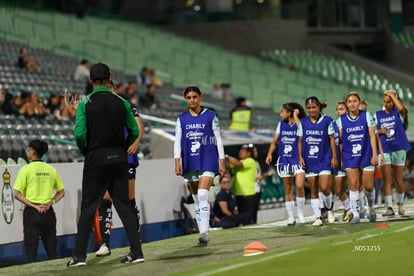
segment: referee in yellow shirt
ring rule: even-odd
[[[14,191],[15,198],[25,204],[25,208],[23,214],[24,242],[26,250],[26,255],[28,263],[36,261],[39,238],[41,238],[49,260],[57,257],[56,217],[52,206],[64,197],[64,185],[56,169],[52,166],[42,161],[41,157],[48,151],[48,144],[40,140],[34,140],[29,143],[28,156],[31,162],[20,169],[14,185]]]

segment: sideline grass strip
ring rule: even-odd
[[[356,261],[361,263],[361,271],[370,271],[368,266],[362,265],[374,255],[368,252],[364,253],[355,253],[349,252],[354,245],[370,245],[372,240],[382,246],[380,254],[389,253],[390,258],[389,267],[395,269],[405,262],[410,253],[406,254],[413,243],[413,238],[406,234],[414,232],[414,228],[409,228],[414,221],[392,221],[389,228],[375,229],[376,223],[361,223],[357,225],[343,224],[339,223],[315,228],[309,225],[292,227],[238,228],[210,232],[211,243],[206,247],[194,247],[198,235],[189,235],[143,244],[145,256],[145,264],[120,264],[119,260],[128,252],[128,248],[113,249],[111,256],[102,258],[89,254],[87,260],[87,266],[83,267],[67,268],[66,263],[69,258],[9,267],[0,269],[0,275],[57,275],[62,276],[85,275],[149,275],[153,276],[162,275],[194,275],[212,272],[219,274],[217,270],[227,266],[252,262],[237,269],[220,273],[224,275],[245,275],[253,273],[257,275],[273,275],[277,272],[290,272],[293,267],[295,275],[300,275],[305,271],[307,275],[319,275],[335,273],[344,266],[349,266],[348,262]],[[253,241],[260,241],[268,247],[267,254],[251,257],[242,257],[244,246]],[[253,260],[279,255],[265,260],[256,265]],[[388,235],[398,241],[402,236],[401,245],[387,239]],[[396,257],[394,247],[405,253]],[[379,254],[381,262],[385,263],[384,258]],[[385,233],[378,236],[371,236],[379,233]],[[400,232],[394,232],[398,229],[405,230]],[[396,275],[405,275],[398,273],[390,273]]]
[[[202,276],[213,275],[275,275],[281,273],[280,275],[352,275],[356,274],[371,275],[413,275],[413,269],[410,265],[413,251],[410,245],[414,244],[414,221],[392,223],[390,227],[381,229],[373,228],[361,232],[332,237],[310,244],[297,246],[289,249],[253,257],[243,257],[231,262],[222,263],[212,266],[205,266],[177,273],[172,275],[198,275]]]

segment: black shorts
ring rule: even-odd
[[[135,179],[136,177],[136,167],[134,165],[130,164],[128,164],[128,179]]]

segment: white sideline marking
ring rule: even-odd
[[[262,262],[276,258],[281,257],[299,252],[306,250],[304,249],[299,249],[297,250],[293,250],[285,252],[280,253],[275,255],[268,256],[264,258],[258,259],[253,261],[245,262],[238,264],[228,266],[209,271],[204,273],[198,274],[196,275],[203,276],[214,275],[214,274],[234,269],[245,266]]]
[[[264,258],[242,263],[224,267],[220,268],[207,272],[201,274],[197,274],[197,275],[202,276],[206,276],[234,269],[245,266],[262,262],[276,258],[281,257],[299,252],[306,250],[308,249],[306,248],[303,249],[293,250],[285,252],[280,253],[275,255],[268,256]],[[360,238],[356,239],[357,240],[362,240],[382,235],[385,233],[383,232],[376,234],[368,234]],[[398,233],[396,232],[401,232],[409,230],[414,227],[414,225],[409,225],[411,226],[404,227],[390,232]],[[347,240],[345,241],[339,242],[331,245],[331,246],[335,246],[352,242],[355,240]]]
[[[412,228],[414,228],[414,225],[411,225],[409,226],[395,230],[394,232],[402,232],[408,230]]]

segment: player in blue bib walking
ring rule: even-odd
[[[305,168],[306,178],[309,184],[311,191],[311,205],[315,216],[315,220],[312,226],[320,226],[324,223],[321,218],[321,203],[319,197],[319,191],[323,193],[321,195],[323,205],[328,209],[328,219],[329,223],[335,222],[335,217],[332,210],[332,197],[330,177],[331,177],[331,169],[338,166],[338,162],[336,154],[334,136],[334,131],[332,123],[333,119],[322,112],[326,105],[320,102],[316,96],[306,98],[305,103],[308,116],[302,119],[297,134],[299,137],[299,157],[300,165]]]
[[[395,214],[392,205],[392,193],[391,186],[393,178],[397,191],[397,197],[398,211],[399,215],[405,215],[404,200],[404,195],[405,189],[403,179],[403,174],[407,154],[406,154],[410,147],[406,133],[406,129],[408,126],[408,110],[397,96],[396,92],[392,90],[388,90],[384,92],[383,101],[383,108],[375,113],[374,118],[377,124],[377,134],[383,149],[384,160],[381,159],[380,165],[384,181],[384,198],[387,209],[381,216],[394,216]]]
[[[174,151],[175,165],[175,171],[176,175],[182,175],[191,193],[195,203],[195,212],[200,235],[198,242],[199,245],[207,245],[209,241],[208,236],[210,213],[210,205],[208,201],[209,190],[212,182],[215,175],[219,174],[223,176],[226,170],[225,165],[225,161],[224,150],[220,134],[219,120],[216,113],[201,106],[202,95],[198,87],[194,86],[188,86],[184,92],[184,98],[188,106],[188,110],[180,115],[177,120],[175,135]]]
[[[375,195],[374,184],[374,166],[378,165],[377,152],[377,146],[375,132],[375,123],[370,113],[360,109],[360,104],[361,100],[359,95],[355,92],[350,92],[347,96],[345,101],[347,105],[347,112],[339,117],[336,122],[339,130],[339,140],[341,151],[341,166],[346,172],[348,181],[350,206],[352,214],[350,222],[354,224],[360,222],[359,211],[360,206],[359,197],[359,193],[361,185],[365,185],[365,193],[367,197],[369,209],[368,219],[372,222],[376,222],[376,213],[373,207]]]

